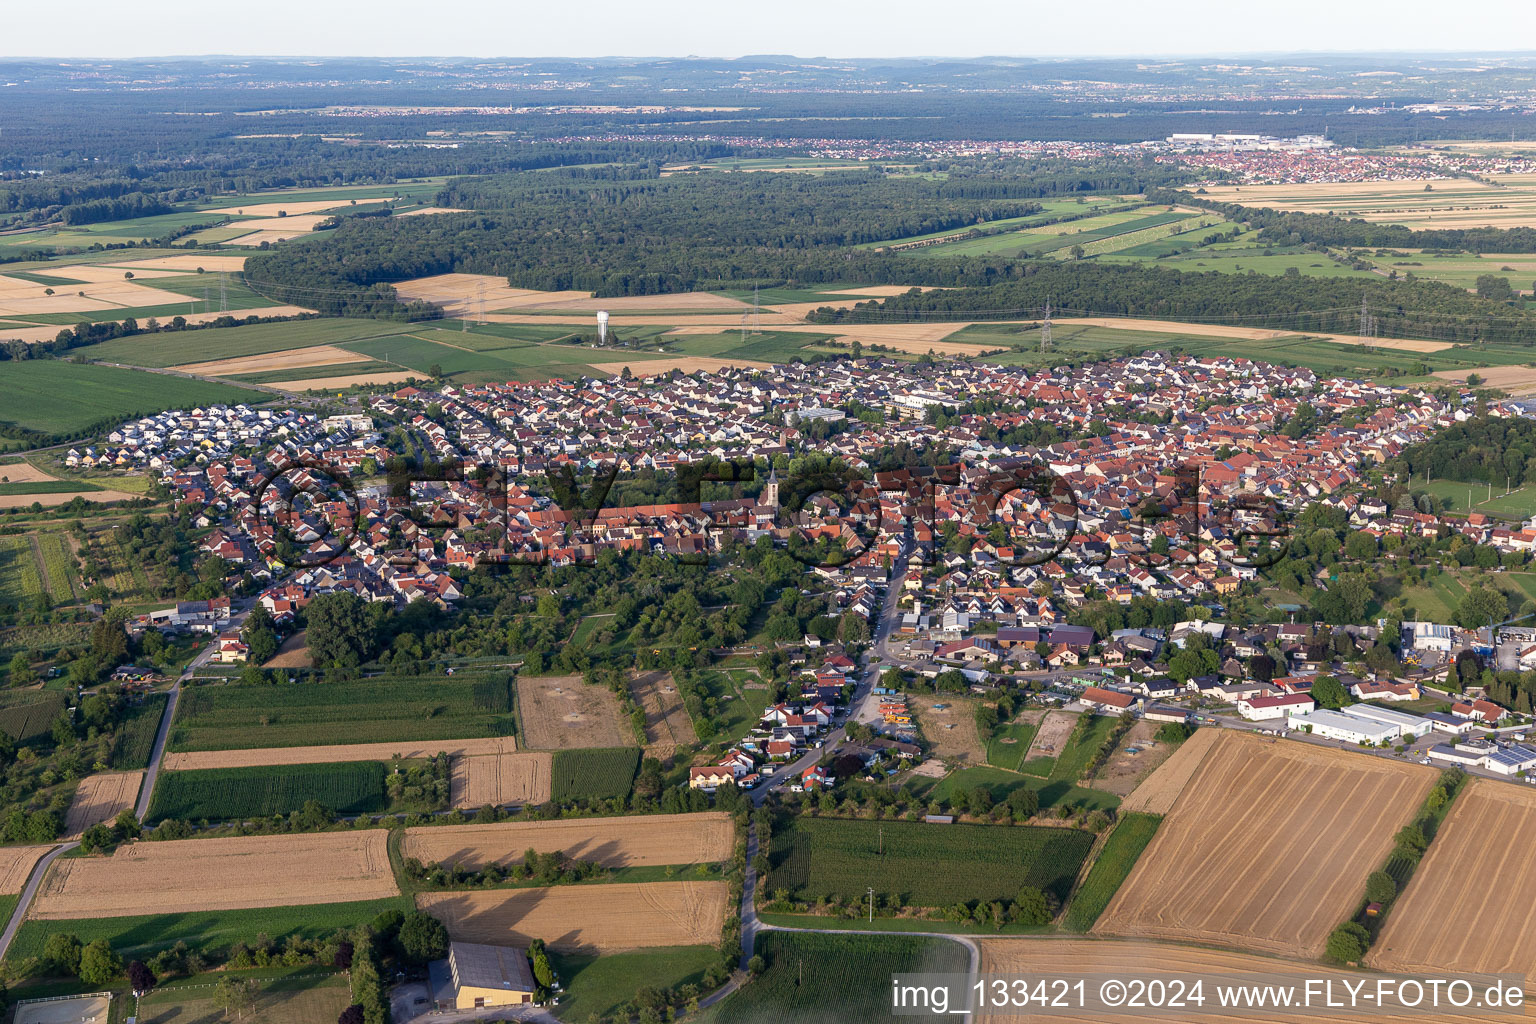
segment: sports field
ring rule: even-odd
[[[1252,733],[1223,731],[1093,930],[1101,934],[1215,944],[1302,957],[1320,956],[1327,934],[1352,911],[1369,873],[1380,865],[1392,845],[1392,834],[1410,821],[1435,779],[1434,770],[1328,748],[1264,738]]]
[[[680,946],[718,943],[730,893],[724,881],[682,881],[569,886],[464,892],[418,893],[417,906],[443,921],[453,940],[484,943],[525,944],[533,938],[543,938],[552,949],[571,952],[604,952],[662,946]]]

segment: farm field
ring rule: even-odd
[[[1491,184],[1469,179],[1452,179],[1432,181],[1372,182],[1278,185],[1209,186],[1203,199],[1249,206],[1356,217],[1372,222],[1402,224],[1416,229],[1536,226],[1536,175],[1490,175]]]
[[[1063,924],[1066,930],[1080,933],[1088,931],[1108,904],[1156,833],[1161,820],[1160,816],[1144,813],[1122,813],[1113,826],[1113,830],[1095,858],[1087,876],[1068,904]]]
[[[641,751],[639,747],[588,748],[554,751],[551,769],[552,776],[550,798],[557,802],[581,799],[623,799],[628,797],[639,767]]]
[[[524,745],[531,749],[551,749],[596,748],[625,746],[634,743],[633,733],[619,706],[616,696],[604,687],[584,683],[580,675],[538,677],[519,676],[516,683],[518,713]]]
[[[311,799],[342,815],[375,813],[386,809],[385,765],[376,761],[365,761],[165,772],[158,780],[144,824],[152,825],[168,819],[225,821],[272,817],[298,811]]]
[[[174,408],[219,403],[253,403],[265,400],[264,393],[229,385],[113,367],[74,363],[49,359],[10,362],[0,380],[0,416],[8,423],[45,434],[75,432],[105,421],[118,421]],[[59,394],[69,393],[75,401],[59,402]]]
[[[421,893],[416,896],[417,906],[444,921],[451,938],[458,941],[526,944],[531,938],[543,938],[552,949],[563,952],[598,953],[651,947],[718,944],[730,893],[724,881],[678,881],[460,892]]]
[[[321,318],[289,322],[200,329],[195,331],[162,333],[114,339],[75,350],[90,359],[153,367],[163,367],[341,344],[408,333],[414,325],[371,320]]]
[[[645,712],[646,755],[665,759],[671,757],[679,747],[690,747],[698,741],[695,728],[669,672],[638,672],[630,676],[629,685],[632,698]]]
[[[1148,777],[1177,749],[1177,745],[1156,740],[1157,723],[1143,719],[1138,721],[1120,740],[1115,750],[1093,779],[1091,788],[1112,792],[1123,798],[1133,791],[1142,779]]]
[[[1036,710],[1028,710],[1019,714],[1013,722],[1006,723],[995,729],[992,736],[986,738],[986,760],[989,765],[1016,772],[1030,746],[1043,714]]]
[[[489,805],[498,806],[546,803],[551,798],[553,757],[549,752],[513,752],[501,753],[456,757],[451,761],[450,800],[453,807],[462,809],[477,808]]]
[[[910,695],[909,705],[914,715],[914,720],[926,742],[931,745],[931,753],[948,763],[979,764],[987,760],[985,747],[976,727],[975,714],[977,703],[971,699],[946,695],[935,696]]]
[[[240,1019],[251,1024],[310,1024],[335,1018],[351,1002],[350,983],[342,974],[314,976],[310,967],[305,977],[256,978],[258,986],[253,1008],[245,1012]],[[212,987],[172,984],[157,987],[137,1001],[137,1020],[143,1024],[218,1024],[225,1019],[224,1007],[215,1002]]]
[[[20,746],[49,735],[52,721],[65,706],[66,698],[61,692],[38,689],[23,689],[0,692],[0,728]]]
[[[1285,981],[1300,988],[1309,979],[1331,980],[1335,991],[1342,991],[1343,983],[1358,984],[1365,975],[1341,968],[1304,964],[1254,954],[1175,944],[1085,939],[981,937],[981,974],[1053,978],[1178,978],[1188,983],[1204,977],[1207,1003],[1191,1018],[1211,1024],[1251,1024],[1274,1015],[1252,1010],[1225,1010],[1211,1000],[1211,979],[1221,978],[1254,982],[1267,975],[1263,985]],[[1407,1024],[1432,1018],[1452,1024],[1487,1022],[1490,1010],[1483,1008],[1460,1013],[1440,1009],[1427,1016],[1423,1008],[1416,1012],[1375,1012],[1366,1008],[1329,1009],[1314,1002],[1303,1017],[1326,1024]],[[1125,1009],[1110,1009],[1096,1003],[1083,1010],[1055,1009],[1048,1013],[986,1012],[974,1016],[975,1024],[1098,1024],[1125,1016]],[[1157,1019],[1179,1019],[1157,1011],[1141,1011],[1141,1015]],[[1096,995],[1096,986],[1090,983],[1087,990]]]
[[[1410,273],[1416,277],[1437,280],[1470,290],[1475,288],[1477,277],[1487,274],[1504,277],[1516,291],[1529,292],[1536,278],[1536,257],[1531,254],[1443,254],[1412,250],[1403,250],[1390,255],[1365,257],[1385,273],[1396,272],[1401,276]]]
[[[28,914],[33,919],[73,919],[227,910],[325,902],[353,902],[399,895],[386,853],[387,829],[350,832],[176,840],[122,846],[111,857],[67,858],[54,862]]]
[[[1394,905],[1366,961],[1372,967],[1395,972],[1447,971],[1530,974],[1536,970],[1536,922],[1518,908],[1528,906],[1536,879],[1536,795],[1527,787],[1474,778],[1456,799],[1425,856]],[[1487,879],[1489,885],[1465,885],[1465,879]]]
[[[559,1014],[568,1021],[584,1021],[594,1015],[600,1018],[610,1016],[620,1005],[631,1001],[638,990],[648,987],[677,989],[686,984],[700,984],[706,971],[720,959],[715,947],[702,945],[641,950],[600,956],[564,954],[552,954],[554,966],[565,988],[560,997]]]
[[[1160,815],[1167,814],[1173,807],[1204,759],[1221,735],[1220,729],[1202,728],[1180,744],[1174,753],[1136,787],[1121,803],[1122,813],[1142,812]]]
[[[118,738],[112,753],[111,764],[113,768],[132,770],[147,768],[167,698],[166,694],[151,694],[146,696],[128,712],[128,716],[120,728]]]
[[[510,736],[483,738],[414,743],[410,742],[393,742],[325,745],[321,746],[192,751],[166,754],[161,764],[166,771],[183,771],[283,765],[320,764],[337,762],[390,761],[396,758],[411,760],[427,759],[444,752],[453,757],[484,756],[516,752],[516,741]]]
[[[965,805],[973,791],[983,788],[990,795],[994,804],[1005,801],[1008,795],[1019,788],[1029,788],[1036,792],[1041,810],[1048,810],[1064,805],[1088,809],[1112,809],[1118,806],[1119,798],[1109,792],[1084,788],[1067,781],[1050,781],[1046,777],[1053,763],[1052,759],[1040,759],[1033,765],[1023,765],[1041,774],[1032,775],[983,765],[962,768],[952,772],[935,782],[914,780],[906,784],[915,794],[929,801],[948,801],[952,805]]]
[[[254,943],[262,934],[281,944],[291,934],[313,939],[372,921],[381,911],[410,909],[408,898],[394,897],[384,899],[303,906],[266,907],[225,911],[186,911],[115,917],[88,917],[54,920],[26,919],[6,956],[9,963],[40,955],[49,935],[62,933],[75,934],[87,943],[98,938],[107,940],[122,956],[143,958],[184,940],[193,948],[227,948],[236,941]]]
[[[14,895],[20,893],[37,862],[52,848],[51,844],[0,847],[0,894]]]
[[[1221,944],[1307,958],[1320,955],[1328,932],[1346,917],[1362,891],[1366,876],[1378,867],[1391,847],[1393,834],[1412,817],[1436,777],[1432,769],[1362,757],[1344,751],[1261,738],[1251,733],[1223,733],[1159,828],[1158,833],[1095,926],[1095,932],[1121,936]],[[1276,899],[1274,894],[1305,884],[1306,900]],[[1243,884],[1234,886],[1229,867],[1241,863]]]
[[[965,946],[949,940],[905,935],[834,935],[769,931],[758,934],[754,952],[764,958],[766,968],[762,975],[700,1018],[706,1024],[759,1024],[764,1021],[877,1021],[891,1016],[891,975],[899,973],[965,974],[969,959]]]
[[[362,743],[412,742],[429,745],[434,741],[512,735],[511,679],[502,673],[475,677],[465,673],[451,678],[383,677],[344,683],[316,683],[277,687],[202,686],[183,692],[167,747],[173,751],[223,750],[332,745],[341,736]]]
[[[730,858],[734,845],[734,824],[726,812],[565,819],[406,829],[402,853],[426,863],[454,864],[474,872],[492,863],[505,867],[520,863],[527,848],[543,853],[563,850],[571,859],[596,862],[608,868],[716,863]]]
[[[65,819],[63,832],[66,837],[76,837],[95,824],[112,821],[120,811],[133,807],[138,795],[143,776],[141,771],[92,774],[81,780]]]
[[[937,826],[916,822],[801,817],[776,827],[770,853],[772,869],[762,891],[785,889],[797,900],[814,900],[823,896],[841,900],[863,899],[867,886],[916,906],[948,906],[963,900],[1013,899],[1022,885],[1033,885],[1065,899],[1094,839],[1090,833],[1073,829],[1048,827],[968,825]]]

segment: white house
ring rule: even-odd
[[[1275,696],[1255,696],[1241,699],[1236,702],[1237,709],[1244,719],[1256,721],[1281,718],[1291,714],[1306,714],[1312,712],[1317,705],[1311,696],[1306,694],[1286,694]]]

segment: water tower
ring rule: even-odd
[[[609,318],[609,313],[605,310],[599,310],[596,315],[597,319],[599,335],[599,345],[606,344],[606,337]]]

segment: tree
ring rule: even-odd
[[[29,658],[25,651],[18,651],[12,657],[9,667],[9,682],[11,686],[19,686],[31,683],[34,679]]]
[[[1022,924],[1041,926],[1049,924],[1053,917],[1048,898],[1042,890],[1033,886],[1021,887],[1015,902],[1018,919]]]
[[[1492,301],[1502,302],[1511,300],[1515,294],[1508,278],[1494,274],[1482,274],[1477,276],[1475,286],[1478,297]]]
[[[1034,817],[1039,811],[1039,795],[1038,791],[1027,786],[1022,786],[1009,793],[1007,800],[1007,805],[1015,817],[1022,818]]]
[[[123,962],[120,956],[113,951],[105,939],[96,939],[82,949],[78,973],[81,981],[93,986],[104,986],[123,971]]]
[[[352,1004],[345,1008],[338,1017],[337,1024],[365,1024],[364,1007],[359,1004]]]
[[[243,1018],[244,1012],[253,1008],[257,991],[257,983],[252,979],[227,976],[220,978],[215,991],[215,1001],[224,1006],[226,1016],[233,1011],[238,1018]]]
[[[127,967],[127,974],[134,997],[138,997],[147,992],[155,985],[157,980],[151,970],[142,962],[137,959],[129,963]]]
[[[277,652],[279,646],[274,621],[264,605],[257,601],[243,626],[242,637],[248,648],[248,662],[252,665],[260,665],[270,660]]]
[[[1402,827],[1394,836],[1394,840],[1397,845],[1414,854],[1422,854],[1427,847],[1428,841],[1421,827],[1415,823],[1411,823]]]
[[[1370,939],[1369,932],[1358,922],[1351,921],[1340,925],[1330,934],[1326,944],[1326,953],[1332,959],[1341,963],[1355,963],[1360,960],[1369,944]]]
[[[1366,886],[1366,899],[1371,902],[1384,904],[1389,902],[1397,895],[1397,886],[1392,876],[1384,871],[1378,870],[1373,872],[1368,876]]]
[[[333,667],[352,668],[372,658],[374,650],[374,631],[368,620],[362,601],[350,593],[339,592],[317,596],[306,608],[308,649],[316,665],[327,668]]]
[[[82,945],[77,936],[72,933],[53,933],[45,942],[41,958],[59,972],[72,975],[78,974],[82,955]]]
[[[1349,695],[1337,678],[1330,675],[1320,675],[1313,682],[1310,693],[1317,705],[1324,708],[1337,709],[1349,701]]]
[[[1465,628],[1479,628],[1500,622],[1508,616],[1508,601],[1502,592],[1485,585],[1470,588],[1458,605],[1455,616],[1457,623]]]
[[[445,927],[438,919],[424,912],[415,911],[406,915],[399,932],[398,942],[405,957],[418,965],[445,958],[448,952],[448,935]]]
[[[555,974],[542,939],[535,939],[530,944],[530,957],[532,965],[532,973],[537,984],[545,990],[553,986],[555,979]]]
[[[336,949],[332,963],[333,967],[344,972],[351,970],[355,949],[354,943],[344,939],[337,943]]]

